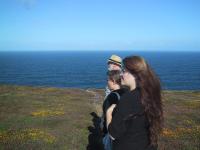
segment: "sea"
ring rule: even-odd
[[[200,52],[175,52],[165,51],[161,52],[151,51],[92,51],[2,51],[0,54],[0,84],[18,85],[37,86],[48,87],[71,88],[83,88],[81,89],[93,88],[104,89],[106,85],[107,59],[113,54],[120,55],[123,59],[127,56],[135,55],[144,57],[159,77],[161,82],[162,88],[168,90],[200,90]]]

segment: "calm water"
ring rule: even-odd
[[[42,86],[65,87],[88,88],[104,88],[106,83],[106,62],[111,54],[115,54],[119,55],[123,57],[131,55],[138,55],[142,56],[150,63],[152,67],[159,76],[161,80],[164,89],[183,90],[200,90],[200,52],[134,52],[136,51],[116,52],[112,51],[106,52],[91,52],[87,51],[83,52],[65,52],[59,51],[61,52],[0,52],[0,84],[8,84],[25,85]]]

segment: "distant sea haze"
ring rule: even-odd
[[[119,51],[73,51],[50,51],[30,52],[21,51],[17,52],[0,52],[0,84],[26,85],[35,86],[65,87],[76,88],[104,88],[106,84],[107,59],[113,54],[117,54],[123,58],[127,56],[134,55],[138,55],[144,57],[147,61],[152,67],[159,77],[161,81],[163,89],[176,90],[200,90],[200,52],[153,52]]]

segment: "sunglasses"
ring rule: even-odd
[[[123,75],[128,71],[124,69],[122,69],[120,75],[120,76],[123,80]]]
[[[122,71],[122,73],[129,73],[129,71],[127,69],[123,68]]]

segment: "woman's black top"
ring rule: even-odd
[[[126,92],[121,98],[118,104],[114,109],[112,115],[112,120],[108,127],[108,131],[111,136],[116,139],[113,142],[113,150],[155,150],[158,148],[150,147],[149,148],[148,128],[149,124],[144,114],[144,110],[141,103],[140,98],[140,89],[136,88],[135,90]]]

